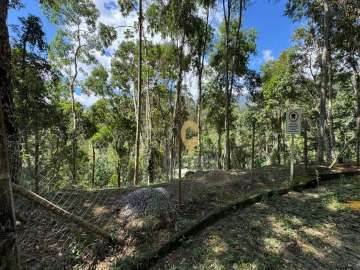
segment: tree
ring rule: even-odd
[[[97,32],[97,20],[99,13],[92,1],[88,0],[84,0],[78,1],[73,0],[69,1],[51,1],[43,4],[45,9],[55,23],[63,26],[58,29],[56,36],[50,47],[50,57],[55,65],[62,68],[68,80],[67,81],[72,104],[72,115],[73,119],[72,128],[72,181],[76,184],[77,172],[76,166],[77,148],[77,124],[78,118],[75,103],[75,90],[77,83],[79,72],[79,64],[82,63],[90,64],[95,62],[95,58],[90,52],[95,49],[100,50],[110,44],[116,38],[115,31],[111,28],[106,29],[105,24],[100,24]]]
[[[138,92],[137,94],[138,98],[137,102],[137,106],[138,112],[137,110],[136,127],[136,150],[135,154],[134,183],[133,181],[134,186],[136,186],[138,182],[139,168],[139,162],[140,140],[140,126],[141,114],[141,110],[142,82],[142,46],[143,40],[142,42],[143,20],[143,15],[142,0],[139,0],[139,17],[138,21],[139,31],[138,29],[139,35],[139,42],[138,51],[139,49],[138,55],[139,53],[138,62],[139,60],[138,67]]]
[[[243,11],[245,3],[245,0],[240,0],[237,6],[237,1],[229,0],[223,0],[222,3],[224,19],[224,34],[223,38],[224,50],[225,66],[224,64],[225,82],[226,103],[225,112],[225,166],[228,171],[231,167],[230,154],[230,125],[229,121],[231,112],[230,111],[232,93],[232,89],[234,80],[235,64],[236,66],[235,55],[230,55],[230,50],[236,51],[240,43],[239,37],[243,16]],[[232,11],[239,12],[237,22],[231,17],[233,16]],[[236,23],[236,34],[234,36],[233,28]],[[229,78],[229,73],[230,69],[232,71]],[[232,42],[229,40],[232,39]]]
[[[10,175],[11,181],[16,183],[18,179],[19,168],[21,167],[20,160],[20,156],[18,129],[14,112],[13,95],[10,84],[11,80],[11,51],[9,41],[9,37],[7,25],[7,14],[9,6],[9,1],[3,0],[0,4],[0,60],[2,64],[0,66],[0,99],[2,103],[2,107],[4,118],[4,123],[6,131],[8,145],[7,145],[9,153],[12,153],[13,157],[12,167],[10,169]]]
[[[195,21],[197,21],[196,10],[196,2],[194,1],[185,0],[179,1],[170,0],[165,2],[161,1],[156,1],[147,9],[147,16],[150,27],[150,29],[154,32],[160,33],[163,37],[169,37],[173,45],[176,49],[175,53],[177,64],[177,76],[175,102],[173,112],[171,146],[172,144],[171,159],[171,167],[172,169],[175,154],[175,148],[176,142],[178,147],[178,178],[181,179],[181,163],[182,145],[180,135],[181,124],[180,120],[181,108],[181,98],[184,72],[188,69],[190,60],[188,55],[185,52],[185,48],[189,43],[190,37],[195,33]],[[170,168],[171,174],[172,178],[172,170]]]
[[[231,21],[228,31],[225,23],[220,27],[220,36],[219,40],[215,45],[210,60],[210,64],[217,73],[217,78],[222,84],[226,97],[227,102],[225,108],[225,168],[230,169],[230,152],[227,154],[226,149],[230,151],[230,135],[231,123],[229,122],[231,119],[231,100],[233,96],[233,92],[241,93],[242,90],[247,80],[246,74],[250,72],[247,66],[250,55],[255,52],[256,48],[255,42],[256,34],[254,30],[243,31],[239,31],[239,21]]]
[[[8,137],[13,135],[17,137],[17,132],[13,110],[11,95],[11,83],[10,79],[11,63],[11,55],[7,25],[7,17],[9,5],[8,1],[0,1],[0,59],[2,64],[0,66],[0,205],[0,225],[2,233],[0,248],[0,268],[9,269],[13,270],[20,269],[18,253],[16,242],[15,221],[15,216],[11,181],[16,182],[16,170],[11,176],[9,169],[9,159],[7,155],[8,142],[7,141]]]
[[[204,105],[207,110],[207,116],[206,121],[216,130],[217,136],[217,165],[218,169],[222,169],[222,164],[221,160],[222,154],[222,150],[221,145],[222,135],[224,131],[224,127],[223,123],[225,115],[226,96],[222,90],[222,85],[215,80],[207,84],[204,95]]]
[[[329,83],[329,78],[331,62],[331,45],[330,41],[331,35],[331,29],[332,5],[329,0],[322,0],[319,5],[318,1],[309,1],[289,0],[286,9],[286,14],[295,20],[305,17],[309,18],[313,28],[313,38],[319,39],[321,48],[321,59],[320,66],[321,70],[320,77],[319,95],[320,99],[319,101],[318,136],[318,144],[317,158],[320,163],[324,161],[324,151],[325,149],[327,154],[326,158],[328,163],[331,161],[333,154],[333,147],[331,137],[333,132],[331,128],[331,119],[328,119],[331,113],[328,109],[327,100],[330,92]]]
[[[202,108],[202,81],[204,66],[205,54],[210,48],[210,44],[212,37],[212,29],[209,23],[209,13],[211,8],[216,4],[211,0],[209,1],[200,2],[200,6],[206,10],[205,20],[199,17],[196,21],[195,29],[195,33],[189,42],[193,43],[191,45],[193,61],[196,71],[198,77],[197,84],[198,89],[197,112],[197,122],[199,130],[198,135],[198,158],[197,165],[198,169],[202,169],[202,124],[201,120]]]

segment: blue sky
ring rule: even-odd
[[[244,26],[247,28],[255,28],[258,34],[257,47],[258,55],[252,58],[252,67],[258,70],[260,66],[263,62],[264,58],[278,57],[281,51],[287,48],[291,45],[291,35],[298,24],[294,24],[290,19],[283,15],[286,1],[284,0],[252,0],[245,11]],[[29,13],[41,17],[48,42],[51,41],[55,34],[56,28],[43,14],[39,6],[38,1],[32,0],[23,0],[25,8],[18,10],[10,10],[8,24],[18,24],[18,16],[27,16]],[[104,4],[110,5],[108,0],[104,0]]]
[[[267,60],[276,59],[283,50],[291,46],[291,37],[293,32],[299,24],[293,23],[290,19],[283,15],[285,7],[286,0],[251,0],[245,12],[244,23],[244,28],[253,28],[258,32],[257,47],[257,55],[251,57],[250,66],[252,69],[259,70],[262,64]],[[37,15],[42,19],[44,30],[46,34],[46,38],[49,43],[52,40],[56,31],[56,26],[51,23],[42,12],[39,4],[37,0],[23,0],[25,8],[18,10],[11,10],[9,13],[8,24],[17,24],[19,15],[25,17],[29,14]],[[113,0],[94,0],[101,14],[102,21],[109,24],[113,23],[120,24],[120,20],[124,21],[115,6],[111,5],[111,9],[108,8]],[[110,64],[110,58],[109,55],[100,57],[105,66]],[[212,16],[221,18],[222,12],[219,10]],[[132,20],[137,19],[133,16]]]

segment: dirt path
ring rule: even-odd
[[[185,245],[159,262],[153,269],[180,270],[196,269],[203,270],[213,269],[218,270],[232,269],[236,270],[247,269],[360,269],[360,211],[347,208],[345,202],[352,200],[360,200],[360,177],[352,180],[337,181],[315,190],[299,193],[290,193],[285,196],[257,204],[219,222],[205,230],[197,237],[188,241]]]

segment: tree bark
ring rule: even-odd
[[[221,141],[222,133],[218,131],[217,134],[218,132],[217,147],[217,163],[218,169],[222,169],[221,155],[222,155],[221,145]]]
[[[199,56],[198,77],[198,97],[197,118],[197,122],[199,131],[198,132],[198,169],[201,170],[203,165],[202,158],[202,124],[201,120],[202,106],[202,79],[204,64],[205,55],[207,43],[208,27],[209,12],[209,8],[208,6],[206,13],[206,19],[205,40],[202,49],[202,50]]]
[[[281,134],[279,130],[277,133],[277,161],[278,165],[281,165]]]
[[[138,96],[137,105],[136,138],[136,143],[134,171],[134,179],[133,184],[135,187],[138,183],[139,179],[139,170],[140,140],[140,130],[141,110],[141,106],[142,84],[142,33],[143,19],[142,0],[139,0],[139,16],[138,20],[139,26],[139,48],[138,53],[139,51],[138,68]]]
[[[357,166],[360,166],[360,88],[359,90],[360,84],[360,76],[355,63],[353,60],[351,65],[353,70],[353,86],[354,92],[356,96],[356,112],[357,116],[356,123],[356,162]]]
[[[80,49],[82,48],[80,36],[80,26],[78,25],[77,37],[77,41],[78,43],[75,51],[74,58],[74,74],[70,83],[69,88],[71,96],[72,108],[73,125],[72,138],[72,162],[71,166],[72,170],[72,180],[73,184],[76,184],[77,180],[77,169],[76,165],[77,149],[77,122],[76,103],[74,93],[75,83],[77,79],[78,73],[78,54],[80,53]]]
[[[16,270],[20,269],[18,251],[16,241],[16,226],[14,205],[8,163],[6,136],[5,124],[4,126],[3,108],[0,100],[0,206],[1,204],[0,211],[0,268],[3,269]],[[3,8],[8,8],[1,3],[0,10],[0,15],[3,15]],[[3,81],[2,84],[11,83],[8,81]],[[4,88],[0,88],[1,92]],[[0,31],[4,29],[0,29]]]
[[[1,0],[0,3],[0,70],[0,100],[2,104],[3,121],[4,121],[5,130],[7,137],[7,152],[11,154],[11,162],[9,170],[11,181],[17,184],[19,171],[21,166],[18,130],[17,126],[11,89],[11,52],[7,24],[8,4],[8,0]]]
[[[63,218],[64,219],[76,224],[81,227],[85,231],[100,236],[106,240],[112,243],[117,242],[117,240],[113,238],[110,234],[98,227],[77,216],[76,216],[64,209],[60,207],[40,196],[32,192],[27,190],[19,185],[13,184],[13,188],[14,192],[44,208],[46,210]]]
[[[38,127],[35,127],[34,138],[35,136],[35,143],[34,160],[35,164],[34,165],[34,176],[35,188],[35,192],[38,193],[40,192],[40,183],[39,168],[40,144],[40,136]]]
[[[118,160],[117,165],[117,183],[119,189],[121,186],[121,167],[120,160]]]
[[[330,21],[330,17],[329,4],[328,0],[323,0],[323,8],[324,12],[323,23],[324,28],[322,49],[321,62],[321,84],[320,91],[319,114],[319,124],[318,145],[318,149],[317,158],[319,163],[324,163],[324,147],[328,151],[330,147],[329,143],[329,139],[326,132],[327,126],[326,124],[327,114],[326,102],[328,90],[328,75],[329,57],[330,41],[329,43]],[[329,157],[327,154],[327,162]]]
[[[230,161],[230,122],[229,124],[230,118],[230,113],[231,97],[229,93],[229,47],[229,39],[230,23],[231,1],[227,1],[227,9],[225,5],[225,0],[223,0],[223,9],[225,25],[225,71],[224,69],[225,75],[225,93],[226,97],[225,118],[225,169],[229,171],[231,166]]]
[[[252,121],[252,135],[251,152],[251,170],[255,169],[254,168],[255,160],[255,139],[256,125],[255,121]]]
[[[95,149],[94,142],[92,142],[92,183],[91,181],[92,185],[92,188],[94,188],[95,184],[95,168],[96,154]]]
[[[308,140],[307,131],[305,128],[303,132],[304,144],[303,151],[304,165],[306,171],[308,168]]]
[[[197,116],[197,122],[199,131],[198,132],[198,160],[197,164],[198,170],[201,170],[202,168],[202,125],[201,121],[202,103],[202,69],[201,67],[198,71],[198,97]]]

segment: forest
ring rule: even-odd
[[[355,175],[360,165],[360,3],[356,0],[296,0],[266,1],[275,6],[284,3],[282,13],[296,26],[291,34],[291,45],[255,68],[252,61],[259,52],[259,33],[246,22],[248,8],[256,3],[261,5],[263,0],[35,0],[0,0],[0,269],[149,269],[304,269],[340,269],[338,264],[302,254],[310,263],[303,264],[293,258],[275,257],[265,250],[256,250],[256,240],[240,239],[255,250],[240,253],[250,259],[257,253],[256,262],[224,260],[223,265],[217,261],[212,263],[201,255],[202,262],[180,261],[179,257],[197,259],[183,246],[170,258],[162,248],[156,256],[133,267],[126,257],[142,257],[148,252],[200,220],[209,228],[213,234],[220,225],[210,226],[221,214],[210,215],[234,202],[234,209],[242,209],[246,205],[237,201],[251,195],[254,204],[260,202],[255,195],[277,187],[285,199],[269,200],[270,212],[280,214],[278,208],[296,205],[288,211],[298,217],[306,206],[303,200],[311,200],[319,209],[338,193],[338,205],[352,200],[355,211],[340,213],[355,238],[359,240],[359,224],[360,186]],[[352,243],[348,251],[332,251],[340,256],[349,256],[349,269],[360,269],[360,244]],[[312,190],[300,195],[292,193],[292,188],[316,178],[318,194]],[[299,113],[299,129],[294,136],[288,129],[287,116],[292,109]],[[327,180],[327,174],[348,173],[352,175],[341,176],[340,187],[332,183],[319,188],[319,180]],[[249,223],[257,220],[249,209],[244,213],[237,212],[236,217]],[[102,8],[120,14],[118,19],[102,20]],[[48,40],[44,18],[55,27],[53,38]],[[201,234],[204,239],[186,240],[200,252],[205,236]],[[42,16],[22,12],[28,5],[34,5]],[[226,228],[243,222],[227,218],[221,220]],[[267,219],[265,210],[255,205],[259,218]],[[16,14],[18,24],[9,23],[9,14]],[[145,219],[152,210],[157,219]],[[307,216],[301,216],[307,225],[313,221]],[[339,217],[325,207],[329,216]],[[245,227],[238,230],[250,237]],[[320,243],[316,252],[324,252]]]

